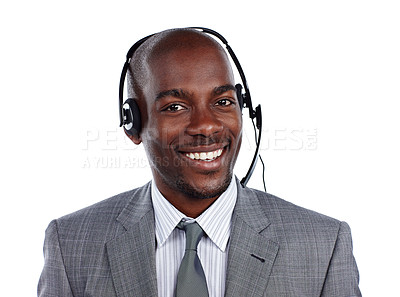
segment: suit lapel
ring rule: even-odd
[[[132,200],[119,216],[118,221],[124,226],[126,231],[115,238],[106,245],[114,286],[118,297],[157,296],[157,286],[155,256],[155,238],[154,215],[151,203],[149,185],[148,185],[134,195]]]
[[[266,289],[271,271],[279,248],[278,244],[270,239],[264,234],[270,224],[265,214],[262,209],[257,196],[252,190],[244,189],[238,183],[238,198],[232,218],[232,227],[228,257],[228,265],[225,295],[230,297],[255,296],[263,296]]]
[[[238,182],[238,199],[233,213],[231,234],[229,246],[228,265],[225,296],[238,297],[263,296],[267,286],[272,267],[280,246],[266,236],[270,223],[267,218],[254,191],[242,187]],[[150,197],[150,183],[133,194],[132,200],[120,214],[117,220],[124,226],[125,231],[106,244],[107,253],[117,297],[137,297],[142,296],[157,297],[157,286],[155,256],[155,237],[154,214]]]

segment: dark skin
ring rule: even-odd
[[[135,144],[143,143],[148,156],[156,185],[165,198],[179,210],[189,217],[196,218],[214,202],[227,187],[231,180],[234,165],[241,145],[242,129],[241,113],[236,95],[232,70],[225,53],[208,39],[202,38],[189,32],[181,32],[163,40],[170,48],[166,51],[159,51],[151,54],[148,64],[147,81],[143,88],[143,97],[137,100],[141,111],[143,128],[139,136],[129,136]],[[171,44],[179,44],[175,49]]]

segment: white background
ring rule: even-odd
[[[138,38],[172,27],[203,26],[215,29],[226,37],[240,60],[247,76],[255,103],[261,103],[263,108],[264,130],[261,154],[267,167],[266,178],[268,191],[292,202],[348,222],[352,229],[355,255],[360,271],[362,293],[366,296],[394,296],[399,278],[399,170],[399,144],[400,12],[398,1],[231,1],[51,1],[3,1],[0,8],[1,134],[1,246],[2,296],[35,296],[37,282],[43,265],[42,248],[45,228],[51,220],[123,191],[142,185],[151,177],[142,148],[127,142],[118,126],[118,82],[126,51]],[[242,152],[236,169],[240,178],[245,173],[254,148],[253,135],[248,122]],[[261,189],[261,168],[259,164],[249,185]]]

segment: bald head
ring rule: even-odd
[[[207,34],[194,29],[186,28],[180,29],[173,29],[160,32],[151,37],[147,40],[137,49],[132,58],[128,72],[128,94],[130,98],[135,98],[139,99],[143,97],[143,90],[150,77],[150,65],[156,65],[159,63],[163,63],[163,59],[170,57],[175,53],[182,53],[182,51],[189,51],[194,53],[192,54],[212,49],[219,52],[228,62],[229,60],[225,51],[218,42]],[[180,58],[185,59],[182,55]]]

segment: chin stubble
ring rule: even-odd
[[[183,193],[187,196],[199,199],[207,199],[217,197],[221,195],[228,187],[231,181],[232,175],[233,174],[228,174],[225,179],[218,187],[212,188],[205,188],[200,190],[196,189],[186,182],[185,181],[182,177],[179,177],[176,182],[176,187]]]

